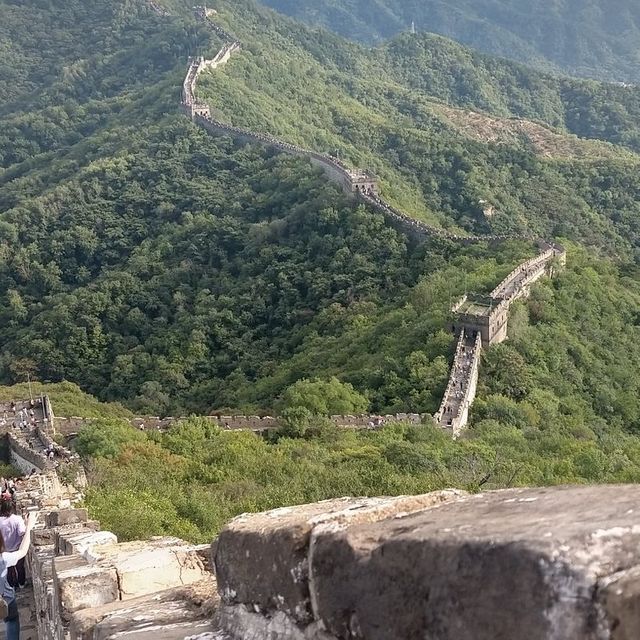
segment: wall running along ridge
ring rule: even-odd
[[[493,242],[525,237],[504,235],[466,236],[455,234],[414,219],[383,200],[378,192],[377,179],[367,170],[352,170],[334,156],[319,153],[279,140],[275,137],[226,124],[214,119],[208,105],[197,101],[195,92],[198,76],[206,69],[212,70],[226,63],[233,53],[241,49],[241,42],[212,21],[205,7],[195,7],[194,11],[225,43],[212,61],[199,57],[190,60],[182,91],[182,109],[196,122],[213,134],[230,135],[243,142],[262,144],[293,155],[307,158],[315,165],[321,168],[330,179],[371,207],[383,213],[391,225],[418,241],[431,236],[468,244],[483,241]],[[507,323],[509,306],[515,300],[528,294],[530,285],[547,273],[551,273],[552,265],[557,257],[563,265],[566,259],[566,251],[560,245],[539,241],[540,254],[520,265],[503,280],[490,295],[491,303],[483,314],[477,314],[477,305],[469,306],[476,312],[460,311],[468,300],[466,296],[451,309],[456,318],[453,329],[460,336],[448,384],[440,407],[434,416],[436,423],[457,437],[468,422],[470,408],[475,397],[482,347],[502,341],[507,338]],[[229,428],[249,428],[260,431],[275,427],[278,422],[272,418],[266,418],[256,422],[253,418],[237,420],[232,417],[222,422]],[[363,416],[364,426],[370,424],[372,416]],[[148,418],[142,421],[145,426],[152,421]],[[159,423],[156,428],[165,428]]]
[[[23,637],[52,640],[380,640],[420,638],[424,640],[494,640],[501,637],[522,640],[636,640],[640,635],[640,534],[635,513],[640,497],[638,485],[501,490],[471,496],[459,490],[444,490],[423,495],[374,498],[343,498],[239,516],[230,522],[211,545],[193,545],[172,537],[122,543],[76,506],[86,479],[75,455],[52,441],[55,419],[48,396],[35,401],[21,401],[0,406],[5,416],[3,427],[11,460],[31,466],[32,475],[22,483],[17,494],[19,512],[39,511],[27,563],[32,585],[19,593]],[[523,294],[542,264],[534,259],[518,267],[491,293],[504,304]],[[477,359],[482,337],[471,338],[462,328],[453,365],[476,361],[466,378],[477,378]],[[6,416],[23,408],[34,408],[35,417],[27,426],[7,425]],[[57,453],[53,462],[42,453],[53,444]],[[561,261],[565,251],[549,244]],[[551,258],[542,258],[546,270],[552,270]],[[167,13],[152,1],[153,10]]]
[[[33,408],[36,416],[25,425],[3,425],[10,460],[21,464],[29,476],[19,483],[16,495],[18,511],[24,515],[31,511],[39,511],[39,523],[32,532],[27,564],[32,584],[17,592],[23,637],[44,640],[182,640],[188,637],[224,640],[229,637],[219,633],[211,618],[218,598],[210,569],[209,545],[193,545],[172,537],[158,537],[148,541],[119,543],[113,533],[101,530],[97,521],[89,519],[86,509],[75,508],[87,483],[77,455],[55,444],[56,457],[52,461],[43,453],[52,444],[53,416],[48,398],[38,398],[35,407],[28,401],[16,402],[16,409]],[[13,406],[0,404],[0,414],[14,414]]]

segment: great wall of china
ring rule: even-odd
[[[538,240],[540,254],[516,267],[487,297],[465,297],[453,306],[455,320],[452,329],[459,338],[448,384],[440,407],[434,416],[436,423],[457,437],[468,422],[469,411],[475,397],[482,348],[506,340],[509,305],[514,301],[528,294],[530,285],[567,260],[563,246]],[[263,144],[287,153],[306,158],[313,164],[320,167],[331,180],[338,183],[347,193],[356,197],[374,209],[382,212],[393,226],[418,240],[428,237],[438,237],[463,243],[503,241],[513,237],[504,235],[466,236],[449,232],[414,219],[385,202],[379,193],[376,177],[369,171],[351,169],[336,157],[315,152],[280,140],[270,135],[251,131],[220,122],[212,117],[210,107],[196,99],[196,86],[199,75],[206,70],[214,70],[228,61],[234,52],[240,51],[242,43],[210,19],[210,11],[203,7],[194,7],[195,14],[208,25],[225,44],[211,61],[201,57],[191,58],[183,85],[181,107],[192,119],[213,134],[229,135],[243,142]],[[244,425],[231,428],[251,428],[262,431],[271,427],[271,417],[258,422],[252,417],[245,424],[230,416],[218,421],[228,426],[231,422]],[[373,416],[336,416],[331,419],[341,426],[365,426],[371,424]],[[413,413],[404,415],[418,416]]]
[[[239,516],[226,525],[212,544],[194,545],[172,537],[121,543],[78,505],[86,480],[75,454],[52,440],[55,433],[65,430],[46,396],[0,405],[0,414],[32,409],[34,422],[22,428],[3,427],[6,459],[31,476],[18,487],[18,507],[21,512],[37,511],[40,519],[31,534],[28,568],[31,585],[18,594],[23,640],[419,640],[636,640],[640,635],[640,532],[636,515],[640,494],[638,485],[513,489],[472,495],[452,489],[414,496],[338,499]],[[458,301],[453,329],[460,333],[452,370],[464,376],[467,392],[475,385],[480,347],[506,339],[507,306],[565,255],[559,246],[543,245],[539,256],[518,266],[488,297]],[[469,394],[457,398],[453,372],[441,412],[448,397],[464,410]],[[55,448],[54,461],[44,453]]]

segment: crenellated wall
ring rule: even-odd
[[[458,437],[468,421],[470,408],[475,398],[482,350],[482,339],[479,333],[474,337],[467,335],[463,329],[459,337],[449,380],[439,409],[434,418],[437,424],[450,431],[453,437]]]
[[[540,254],[520,264],[487,296],[465,296],[452,306],[454,316],[453,329],[459,336],[456,352],[447,387],[439,410],[434,417],[437,423],[444,428],[451,429],[453,436],[457,437],[468,422],[469,412],[475,396],[482,348],[507,340],[507,327],[510,306],[515,300],[528,295],[531,285],[545,275],[552,275],[556,262],[560,265],[566,264],[566,251],[562,246],[539,241]]]
[[[19,483],[16,494],[18,511],[25,515],[30,511],[39,512],[39,523],[31,534],[31,546],[27,565],[32,584],[19,592],[18,599],[23,637],[41,640],[104,640],[117,638],[121,640],[182,640],[188,637],[211,637],[218,632],[211,619],[217,604],[215,581],[211,573],[208,545],[193,545],[172,537],[153,538],[147,541],[119,543],[114,533],[100,530],[99,523],[89,519],[86,509],[76,508],[75,503],[83,496],[63,477],[66,461],[51,463],[40,452],[41,443],[33,430],[19,429],[15,434],[11,429],[7,435],[12,454],[36,466],[34,474]]]
[[[398,413],[396,414],[385,414],[335,415],[329,416],[329,420],[338,427],[349,428],[373,428],[395,422],[409,422],[413,424],[420,424],[432,417],[428,414],[408,413]],[[278,417],[250,415],[218,415],[197,416],[208,420],[225,430],[236,430],[253,431],[259,433],[279,428],[280,422]],[[143,431],[166,431],[189,416],[178,417],[137,416],[128,420],[135,427]],[[57,417],[55,424],[56,433],[66,436],[73,436],[82,428],[92,422],[91,418],[73,417]]]
[[[196,85],[199,74],[206,69],[215,69],[228,61],[233,53],[241,48],[241,43],[213,22],[207,15],[207,10],[202,7],[195,7],[195,14],[206,22],[226,43],[212,60],[206,60],[202,57],[191,60],[183,83],[182,106],[188,115],[210,132],[214,134],[230,135],[243,142],[264,144],[290,154],[308,158],[312,164],[320,167],[329,179],[339,184],[347,193],[355,195],[363,201],[383,213],[395,227],[417,239],[423,239],[428,236],[440,237],[468,244],[483,241],[493,242],[522,236],[492,235],[481,236],[456,234],[417,220],[396,209],[384,201],[378,194],[378,186],[376,177],[368,171],[351,169],[336,157],[326,154],[322,154],[285,142],[267,134],[255,132],[218,121],[212,117],[208,105],[198,102],[196,96]]]

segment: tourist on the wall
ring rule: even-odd
[[[36,522],[37,516],[37,512],[31,512],[28,514],[25,532],[18,550],[11,552],[5,550],[4,541],[0,535],[0,596],[7,609],[7,614],[5,618],[5,634],[6,640],[20,640],[20,624],[19,615],[14,588],[9,584],[8,577],[8,569],[15,566],[20,560],[24,559],[28,552],[31,538],[31,530]]]
[[[0,532],[4,545],[4,551],[10,552],[14,552],[19,549],[26,531],[26,526],[22,517],[16,514],[15,509],[15,502],[10,495],[8,498],[4,493],[0,502]],[[15,566],[9,568],[7,573],[9,585],[15,589],[25,586],[26,579],[25,572],[25,559],[23,558],[17,562]]]

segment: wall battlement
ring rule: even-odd
[[[332,415],[328,418],[335,426],[354,429],[375,428],[385,424],[396,422],[409,422],[413,424],[419,424],[431,418],[430,414],[408,413],[389,414]],[[210,421],[217,426],[224,430],[240,431],[250,431],[261,433],[279,428],[281,425],[278,417],[250,415],[231,415],[215,414],[217,415],[198,416]],[[128,420],[132,426],[143,431],[166,431],[189,417],[185,416],[180,417],[138,416]],[[55,432],[65,436],[72,436],[85,426],[91,423],[91,419],[79,417],[56,417]]]

